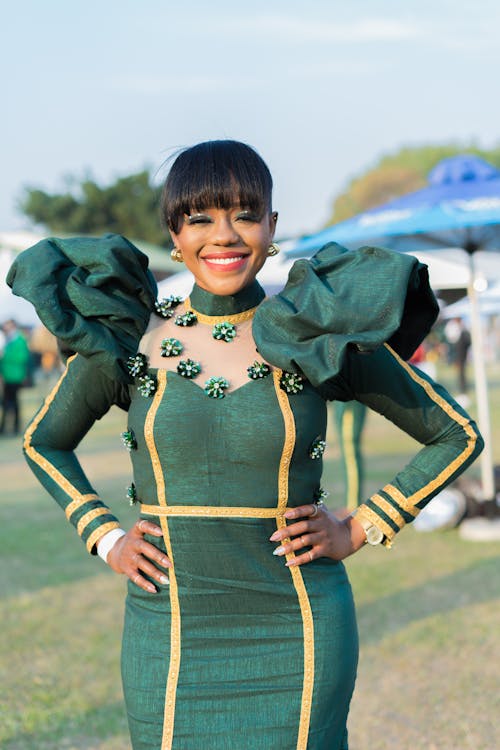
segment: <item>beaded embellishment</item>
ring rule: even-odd
[[[226,342],[230,342],[235,338],[236,334],[236,326],[228,321],[217,323],[213,326],[212,333],[213,338],[217,340],[222,340]]]
[[[177,367],[177,371],[179,375],[186,378],[191,379],[197,376],[201,371],[201,365],[197,362],[189,358],[186,360],[182,360],[178,363]]]
[[[176,325],[184,327],[188,327],[193,325],[197,323],[197,317],[195,313],[191,310],[190,310],[185,313],[176,316],[174,321]]]
[[[321,486],[314,491],[313,496],[314,502],[317,504],[322,503],[326,497],[328,497],[330,493],[326,490],[324,490]]]
[[[183,301],[182,297],[175,295],[169,295],[169,296],[155,302],[155,312],[161,317],[166,319],[171,318],[174,314],[173,310]]]
[[[138,502],[138,498],[135,484],[132,482],[126,489],[126,498],[128,499],[129,503],[131,506]]]
[[[129,372],[132,377],[136,377],[145,374],[147,369],[148,363],[146,355],[140,353],[137,354],[129,357],[127,361],[127,368]]]
[[[309,449],[309,457],[312,459],[319,459],[323,456],[326,446],[326,442],[318,436],[312,443]]]
[[[225,397],[225,390],[229,387],[229,383],[225,378],[221,377],[210,377],[206,382],[204,390],[207,395],[212,398],[220,399]]]
[[[149,374],[144,374],[139,377],[139,381],[138,390],[144,397],[148,397],[154,394],[156,390],[157,386],[157,380],[153,375]]]
[[[265,362],[260,362],[256,360],[252,365],[247,368],[248,377],[254,380],[266,377],[272,372],[270,368]]]
[[[168,357],[177,356],[181,354],[183,350],[183,346],[180,341],[174,338],[167,338],[162,340],[160,347],[160,353],[162,357]]]
[[[135,435],[133,430],[128,430],[121,433],[121,437],[123,444],[128,451],[131,451],[137,449],[137,443]]]
[[[303,383],[304,377],[298,374],[284,371],[280,379],[280,387],[288,393],[291,394],[296,394],[303,390]]]

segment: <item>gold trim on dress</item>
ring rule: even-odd
[[[356,518],[367,520],[381,530],[389,542],[395,537],[396,531],[375,512],[365,504],[363,502],[356,511]],[[390,544],[385,544],[385,546],[390,546]],[[373,496],[372,499],[377,496]]]
[[[395,487],[389,484],[384,487],[382,491],[388,495],[404,510],[411,515],[415,517],[418,515],[418,510],[414,506],[409,503],[407,498]]]
[[[253,318],[258,306],[252,308],[237,314],[212,316],[204,314],[198,311],[191,305],[189,296],[185,301],[186,310],[191,310],[196,314],[198,322],[211,325],[224,322],[229,322],[235,324],[244,322]]]
[[[404,518],[398,510],[387,500],[378,494],[374,494],[370,499],[397,525],[399,529],[402,529],[406,522]]]
[[[94,545],[98,543],[103,536],[111,530],[120,528],[120,523],[116,521],[111,521],[101,525],[91,533],[86,542],[86,547],[89,553],[93,553],[92,552]]]
[[[452,461],[438,476],[407,499],[410,504],[415,505],[423,499],[441,487],[453,473],[455,473],[474,451],[477,440],[477,435],[468,419],[460,414],[453,406],[437,393],[430,383],[421,377],[387,344],[384,345],[388,350],[416,383],[423,387],[427,394],[446,414],[463,428],[468,437],[468,445],[457,458]]]
[[[169,591],[171,608],[170,655],[165,697],[163,731],[161,750],[170,750],[172,746],[174,727],[176,696],[181,657],[181,619],[178,586],[175,571],[174,559],[168,525],[167,517],[162,514],[160,521],[167,554],[172,566],[169,570]],[[155,419],[167,385],[167,370],[158,370],[158,387],[145,420],[144,433],[146,444],[149,451],[156,483],[159,505],[165,509],[167,505],[164,476],[154,437],[154,427]]]
[[[72,501],[66,506],[65,511],[66,518],[69,520],[74,512],[78,509],[82,507],[82,505],[88,502],[100,501],[99,495],[95,494],[90,494],[84,495],[80,498]]]
[[[304,673],[300,715],[296,750],[307,750],[314,684],[315,663],[314,658],[314,622],[310,603],[300,567],[291,565],[289,569],[299,602],[303,626],[304,650]],[[287,394],[279,385],[283,370],[274,370],[273,374],[274,384],[277,398],[283,416],[285,428],[285,439],[279,468],[278,485],[278,502],[277,525],[278,529],[286,528],[286,521],[283,515],[288,502],[288,484],[290,464],[296,437],[295,422]],[[286,556],[287,561],[292,560],[296,555],[292,552]],[[287,537],[284,542],[290,541]]]
[[[64,475],[60,472],[42,455],[32,446],[31,442],[34,432],[44,417],[57,394],[68,372],[70,365],[78,355],[76,354],[68,358],[65,370],[48,396],[39,412],[35,416],[25,433],[24,440],[24,448],[28,456],[36,464],[71,498],[79,504],[85,501],[86,495],[82,495],[69,481]]]
[[[95,519],[95,518],[105,514],[109,514],[110,510],[105,507],[99,507],[90,510],[82,516],[79,520],[77,524],[77,532],[81,537],[86,527]]]
[[[165,516],[182,516],[207,517],[214,516],[231,517],[274,518],[283,514],[282,511],[274,507],[273,508],[218,506],[191,506],[187,505],[177,506],[166,506],[144,505],[140,507],[141,513],[162,517]]]

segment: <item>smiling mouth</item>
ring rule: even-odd
[[[241,255],[236,256],[222,257],[207,257],[203,259],[208,262],[219,265],[227,265],[239,262],[243,260],[247,256]]]

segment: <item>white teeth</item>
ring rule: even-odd
[[[230,264],[239,261],[244,257],[242,256],[236,256],[232,257],[209,258],[205,259],[211,263],[222,264],[220,265]]]

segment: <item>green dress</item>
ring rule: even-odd
[[[384,530],[387,544],[430,498],[474,460],[482,445],[474,424],[445,391],[407,364],[388,341],[402,350],[415,335],[411,325],[403,331],[407,304],[402,304],[394,322],[385,308],[370,337],[363,323],[340,333],[331,321],[323,321],[331,334],[322,343],[319,316],[310,316],[311,301],[294,275],[282,295],[265,302],[258,283],[232,297],[215,297],[195,286],[189,302],[167,301],[160,310],[165,316],[149,340],[164,334],[188,346],[203,342],[216,323],[227,322],[236,326],[235,339],[219,343],[221,356],[215,363],[204,353],[200,363],[210,376],[215,367],[221,377],[245,325],[252,358],[271,365],[269,374],[255,366],[247,381],[226,389],[204,388],[205,373],[185,378],[184,353],[175,353],[157,368],[144,356],[132,360],[133,383],[123,372],[123,359],[104,363],[102,350],[88,344],[85,353],[72,357],[63,376],[26,431],[26,456],[36,474],[59,502],[92,553],[103,534],[120,524],[99,498],[78,464],[73,450],[95,420],[116,403],[129,411],[129,444],[134,470],[133,498],[139,502],[141,516],[159,522],[164,538],[147,538],[167,552],[172,562],[169,586],[158,586],[158,594],[147,593],[129,581],[122,650],[123,684],[134,750],[235,750],[344,750],[347,746],[346,720],[356,672],[357,634],[351,590],[343,564],[324,557],[294,568],[272,554],[271,533],[286,524],[284,509],[317,500],[322,495],[321,480],[327,399],[357,399],[378,410],[425,445],[411,463],[360,508]],[[343,280],[344,250],[333,250],[342,268],[330,269],[331,253],[307,267],[322,288],[334,272]],[[77,350],[86,315],[73,324],[67,340]],[[198,319],[193,327],[176,326],[175,316],[195,309]],[[23,271],[18,265],[10,281],[21,291]],[[405,270],[406,288],[416,280]],[[252,360],[241,361],[241,370],[252,366]],[[134,348],[122,345],[124,355]]]

